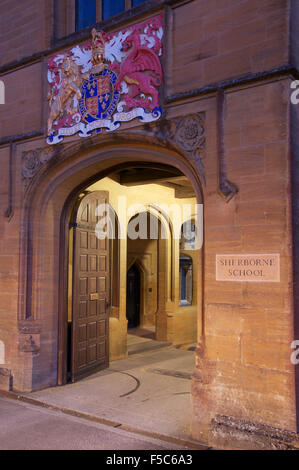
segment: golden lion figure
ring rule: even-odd
[[[49,93],[48,98],[50,102],[50,114],[48,120],[48,134],[50,134],[52,130],[54,122],[66,112],[70,114],[75,111],[72,107],[73,96],[76,94],[78,101],[82,96],[80,88],[82,78],[79,67],[73,60],[71,56],[67,55],[64,59],[61,69],[62,73],[62,84],[56,97],[54,97],[52,93]]]

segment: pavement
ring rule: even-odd
[[[113,428],[97,423],[66,415],[62,412],[45,409],[25,403],[6,398],[0,397],[0,450],[124,450],[184,450],[184,447],[148,437]]]
[[[108,424],[111,428],[118,428],[120,432],[132,432],[145,437],[161,440],[168,445],[177,445],[182,447],[204,449],[208,448],[190,437],[190,398],[191,378],[194,368],[194,354],[193,347],[181,349],[174,347],[168,343],[153,341],[151,332],[147,330],[130,330],[128,337],[128,358],[111,362],[110,367],[76,383],[47,389],[29,394],[23,394],[20,398],[26,401],[37,404],[56,412],[63,412],[77,419],[84,419],[101,425]]]

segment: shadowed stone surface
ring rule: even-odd
[[[120,431],[101,424],[88,422],[79,418],[67,416],[59,412],[43,409],[30,405],[22,403],[16,403],[15,401],[0,397],[0,413],[1,417],[0,438],[0,450],[103,450],[124,450],[128,449],[141,450],[150,450],[185,449],[176,445],[160,441],[155,439],[147,438],[124,431]]]
[[[128,335],[128,350],[135,352],[126,359],[111,362],[110,367],[79,382],[61,387],[52,388],[33,393],[28,396],[49,404],[82,412],[128,425],[136,428],[184,439],[190,439],[190,393],[191,383],[190,378],[194,369],[194,352],[180,350],[163,343],[132,335]]]

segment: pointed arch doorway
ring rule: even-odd
[[[160,235],[154,240],[155,248],[144,247],[133,241],[132,246],[128,251],[127,236],[120,240],[113,240],[106,249],[107,258],[106,311],[99,312],[106,315],[105,333],[97,338],[99,348],[100,340],[105,354],[96,354],[95,337],[95,324],[104,318],[97,319],[95,314],[91,314],[91,325],[89,324],[88,313],[83,320],[79,316],[80,308],[73,303],[87,302],[86,311],[91,313],[89,303],[96,305],[98,299],[92,298],[100,292],[90,290],[89,285],[82,295],[92,297],[80,299],[81,291],[73,292],[78,282],[74,280],[69,288],[72,292],[71,299],[72,324],[69,328],[69,337],[68,374],[73,382],[109,365],[109,357],[113,361],[127,356],[127,319],[126,315],[127,299],[127,291],[126,286],[128,270],[138,260],[137,253],[140,259],[138,267],[143,266],[142,273],[139,272],[139,296],[134,301],[140,310],[135,315],[131,326],[139,322],[155,331],[153,339],[177,344],[196,341],[196,327],[197,305],[194,303],[182,311],[179,305],[179,240],[173,240],[169,231],[168,238],[160,241]],[[68,233],[68,245],[71,250],[71,240],[76,240],[74,236],[80,225],[88,224],[83,228],[94,230],[96,219],[90,224],[87,208],[82,209],[82,220],[75,220],[79,213],[79,206],[88,202],[90,195],[106,192],[106,199],[116,208],[116,195],[127,195],[128,200],[143,202],[146,211],[150,208],[156,212],[154,217],[158,220],[159,234],[166,222],[165,216],[159,212],[157,203],[164,201],[164,196],[181,204],[187,198],[191,198],[196,204],[196,198],[190,182],[182,173],[168,165],[148,163],[133,162],[116,166],[104,175],[99,175],[97,180],[89,181],[77,191],[74,206],[70,220],[74,225],[72,234]],[[62,324],[60,350],[62,351],[59,368],[62,372],[59,379],[61,385],[66,383],[63,373],[63,350],[65,350]],[[73,263],[71,272],[77,276],[79,261],[75,261],[78,254],[73,252]],[[124,227],[129,223],[131,215],[122,221]],[[149,279],[146,286],[143,278],[146,273]],[[138,283],[138,276],[135,271],[135,288]],[[83,251],[79,257],[89,254]],[[185,331],[190,335],[186,339]],[[180,328],[183,321],[185,328]],[[88,277],[87,284],[91,283]],[[74,362],[77,354],[77,363]]]
[[[129,269],[127,273],[127,283],[126,306],[126,315],[128,323],[128,328],[137,328],[140,324],[140,311],[141,291],[140,293],[141,285],[141,278],[140,271],[136,262]]]

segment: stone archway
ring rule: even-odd
[[[128,225],[136,218],[143,215],[147,220],[147,238],[143,240],[130,240],[127,234],[127,270],[136,264],[140,272],[141,281],[140,298],[140,322],[143,327],[154,327],[155,332],[153,337],[166,340],[167,338],[166,323],[166,305],[168,298],[169,285],[171,281],[168,271],[169,262],[167,249],[168,244],[172,245],[172,237],[166,238],[161,237],[163,229],[167,234],[167,228],[163,219],[160,214],[154,214],[150,207],[144,213],[137,213],[130,218]],[[155,240],[150,240],[150,230],[151,220],[153,224],[157,224],[157,231]]]
[[[61,328],[59,320],[64,314],[67,302],[67,287],[65,277],[67,254],[67,225],[70,217],[73,201],[82,190],[120,165],[129,165],[133,162],[151,162],[157,164],[164,164],[178,168],[186,175],[193,185],[198,203],[202,203],[201,178],[185,155],[157,144],[146,144],[140,135],[132,141],[132,136],[127,139],[119,136],[119,143],[111,142],[108,137],[101,144],[92,141],[90,146],[76,144],[61,150],[58,156],[52,159],[39,171],[26,192],[23,209],[23,243],[21,249],[21,285],[23,289],[20,294],[19,305],[19,313],[20,345],[25,344],[24,352],[20,346],[19,365],[21,369],[26,369],[26,373],[16,376],[14,389],[30,391],[62,383],[63,368],[61,359],[64,353],[63,346],[65,331]],[[198,315],[199,323],[202,324],[202,312],[199,305]],[[28,341],[30,342],[31,350],[29,350]],[[27,366],[31,361],[31,367]]]

